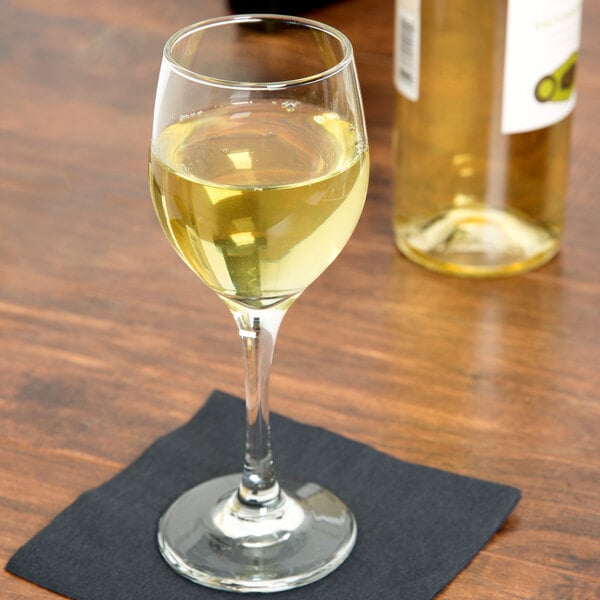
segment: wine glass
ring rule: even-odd
[[[324,24],[301,18],[272,15],[238,15],[207,20],[174,33],[165,46],[157,88],[150,156],[150,187],[155,209],[166,236],[183,261],[225,302],[234,317],[242,342],[246,379],[246,446],[242,472],[199,484],[179,497],[161,517],[157,538],[162,556],[180,574],[207,587],[244,592],[270,592],[293,588],[315,581],[335,569],[349,554],[357,537],[354,516],[340,499],[316,483],[279,483],[273,467],[269,429],[268,381],[277,331],[288,308],[339,254],[351,235],[362,211],[368,183],[368,150],[362,106],[351,46],[345,35]]]

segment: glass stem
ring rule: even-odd
[[[277,307],[257,310],[231,307],[237,324],[242,343],[245,369],[246,409],[246,442],[244,466],[238,494],[239,500],[244,504],[261,508],[272,506],[280,500],[280,489],[274,471],[270,440],[269,410],[268,389],[270,372],[277,333],[286,311]]]

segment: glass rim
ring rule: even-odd
[[[301,17],[286,15],[257,13],[259,14],[246,14],[230,15],[206,19],[187,26],[177,31],[168,38],[163,50],[163,57],[176,72],[190,80],[217,87],[235,89],[268,90],[281,89],[318,82],[328,78],[344,70],[353,60],[353,47],[348,37],[338,29],[316,20]],[[335,65],[312,74],[303,77],[287,80],[257,82],[222,79],[196,72],[181,65],[173,55],[172,50],[176,43],[186,37],[198,31],[229,24],[240,23],[256,23],[262,21],[273,21],[283,23],[297,24],[321,31],[338,40],[343,51],[343,56]]]

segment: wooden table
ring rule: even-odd
[[[4,0],[0,4],[0,557],[3,561],[81,493],[115,475],[157,437],[187,420],[214,388],[243,394],[240,345],[228,310],[181,263],[160,232],[147,192],[146,159],[154,91],[162,47],[169,34],[188,23],[227,12],[225,1]],[[599,384],[600,212],[598,208],[600,126],[600,2],[586,1],[573,146],[567,229],[562,253],[546,267],[516,278],[485,281],[460,280],[430,273],[406,261],[394,248],[390,229],[393,7],[391,0],[347,0],[309,13],[345,30],[355,45],[364,96],[373,162],[369,196],[362,221],[343,255],[291,310],[281,330],[272,379],[272,409],[304,422],[317,424],[406,460],[520,487],[524,497],[504,527],[441,595],[444,600],[495,599],[587,600],[600,598],[600,421]],[[1,571],[0,597],[10,599],[45,599],[57,596]]]

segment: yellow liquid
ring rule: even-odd
[[[238,104],[212,110],[166,127],[151,148],[150,183],[153,202],[163,230],[179,255],[202,280],[223,297],[254,308],[262,308],[295,296],[319,276],[340,252],[353,232],[363,207],[368,183],[368,155],[366,142],[358,136],[353,126],[333,113],[324,113],[314,107],[294,102],[270,101]]]
[[[505,45],[506,0],[422,0],[420,86],[419,98],[415,103],[397,93],[394,136],[394,203],[393,223],[396,242],[401,251],[412,260],[433,270],[465,276],[494,276],[520,272],[543,264],[557,252],[563,229],[571,117],[539,130],[509,135],[501,134],[502,81]]]

